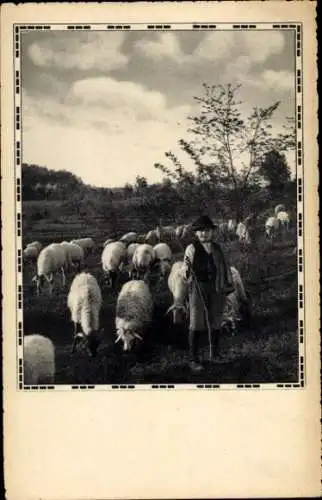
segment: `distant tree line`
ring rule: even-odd
[[[133,185],[128,183],[118,188],[100,188],[87,185],[79,178],[66,170],[54,171],[42,166],[22,164],[22,201],[39,200],[60,200],[59,212],[65,216],[76,216],[90,221],[94,217],[109,220],[112,228],[117,229],[120,219],[130,213],[150,226],[162,222],[179,221],[206,211],[212,216],[220,218],[233,217],[240,220],[250,212],[260,212],[273,200],[282,201],[295,193],[295,185],[284,153],[295,148],[295,129],[294,120],[287,118],[283,132],[273,134],[271,120],[280,103],[276,102],[265,108],[254,108],[247,118],[242,115],[238,93],[241,85],[210,85],[203,84],[203,95],[195,98],[199,105],[199,112],[189,118],[193,140],[180,139],[179,146],[195,165],[194,171],[189,171],[172,151],[165,152],[168,165],[156,162],[154,167],[165,175],[161,183],[149,184],[146,178],[138,175]]]

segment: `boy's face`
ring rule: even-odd
[[[211,242],[213,237],[213,231],[211,228],[207,228],[207,229],[196,231],[196,235],[200,242],[203,243]]]

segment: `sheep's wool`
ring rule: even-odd
[[[97,331],[99,328],[99,314],[102,303],[102,297],[100,288],[95,277],[90,274],[85,272],[77,275],[74,279],[72,283],[68,297],[68,307],[70,310],[73,323],[80,323],[84,334],[88,335],[93,331]]]
[[[24,383],[28,385],[41,383],[45,384],[54,383],[55,367],[55,352],[53,343],[47,338],[37,334],[24,337]]]
[[[116,307],[116,328],[118,328],[120,323],[121,318],[123,327],[125,322],[130,325],[145,327],[151,322],[153,309],[153,300],[148,285],[140,280],[134,280],[125,284],[122,288],[118,297]]]

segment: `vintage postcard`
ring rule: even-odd
[[[226,2],[168,3],[48,4],[4,5],[1,18],[2,227],[3,329],[5,426],[4,433],[7,500],[42,499],[310,497],[321,494],[320,413],[319,263],[316,27],[314,2]]]

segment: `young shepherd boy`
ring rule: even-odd
[[[189,336],[189,366],[194,371],[199,371],[203,370],[203,366],[198,362],[198,351],[200,343],[200,337],[207,332],[207,325],[205,313],[205,307],[207,308],[209,321],[214,347],[215,354],[218,350],[220,330],[226,295],[234,291],[230,267],[227,263],[220,245],[214,241],[214,229],[216,227],[208,216],[203,215],[193,223],[192,228],[196,235],[196,241],[186,247],[184,257],[184,261],[186,265],[186,277],[190,280],[189,289],[189,305],[190,313]]]

